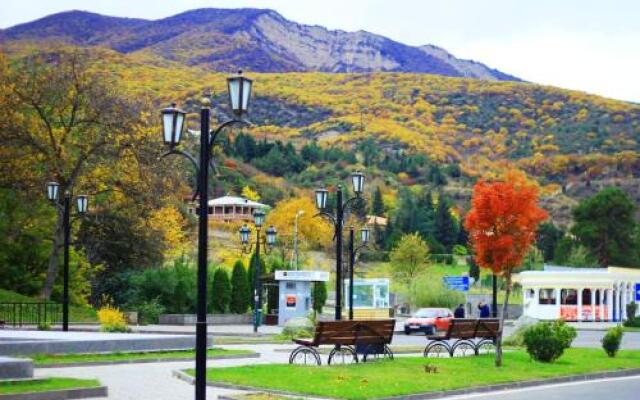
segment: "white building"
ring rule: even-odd
[[[253,221],[253,211],[259,209],[266,211],[270,206],[258,202],[252,201],[242,197],[232,196],[228,195],[208,201],[208,213],[210,217],[210,221],[220,221],[229,222],[236,221],[249,222]],[[199,208],[195,202],[189,205],[188,211],[196,216],[199,212]]]
[[[526,271],[515,275],[514,280],[522,285],[523,293],[523,314],[530,317],[545,320],[562,319],[569,321],[621,321],[627,319],[626,310],[626,305],[640,298],[640,269],[634,269],[613,267],[605,268],[580,268],[545,266],[545,271]]]

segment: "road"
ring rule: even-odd
[[[509,390],[479,394],[450,397],[446,397],[447,400],[542,400],[566,400],[570,399],[589,400],[599,400],[603,399],[614,400],[637,400],[640,395],[640,377],[634,377],[616,378],[585,382],[576,382],[564,384],[551,385],[525,389]]]
[[[574,347],[580,347],[601,348],[601,343],[600,341],[606,332],[602,331],[597,331],[577,330],[577,336],[572,345]],[[421,346],[427,344],[424,335],[420,334],[414,334],[409,336],[402,334],[395,334],[393,341],[393,345],[416,345]],[[628,332],[624,334],[622,345],[622,349],[640,349],[640,332]],[[505,336],[509,336],[511,333],[513,328],[509,327],[505,327]]]

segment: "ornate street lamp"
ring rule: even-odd
[[[161,113],[163,125],[163,137],[164,143],[172,148],[178,145],[180,142],[184,128],[184,123],[186,115],[186,112],[180,109],[176,108],[176,104],[172,103],[170,107],[161,110]]]
[[[324,188],[320,188],[315,190],[316,206],[319,210],[325,210],[327,205],[328,193],[328,191]]]
[[[62,328],[64,332],[68,331],[69,325],[69,257],[70,241],[71,219],[71,208],[72,196],[69,191],[65,191],[62,204],[59,203],[59,199],[60,183],[53,181],[46,183],[46,191],[47,197],[63,216],[63,231],[64,239],[63,262],[63,315]],[[88,209],[88,196],[83,194],[76,196],[77,208],[78,215],[85,215]]]
[[[229,105],[234,117],[217,126],[214,130],[210,130],[211,111],[209,98],[203,99],[200,111],[200,145],[198,158],[185,151],[177,149],[179,145],[185,125],[186,112],[176,107],[175,103],[160,111],[163,127],[162,134],[164,142],[170,150],[162,156],[179,155],[186,157],[195,167],[198,182],[194,194],[194,198],[199,197],[199,217],[197,293],[196,352],[195,395],[196,400],[206,400],[207,326],[206,316],[207,312],[207,295],[208,231],[208,206],[209,168],[212,157],[212,151],[217,137],[225,127],[236,124],[249,124],[241,117],[249,110],[252,82],[240,73],[227,79],[229,91]]]
[[[238,71],[237,75],[228,78],[228,90],[231,109],[236,116],[239,117],[248,112],[250,98],[252,89],[252,80],[242,75],[242,71]]]
[[[360,234],[361,242],[359,246],[355,247],[355,237],[354,228],[350,226],[349,233],[350,240],[349,243],[349,253],[350,257],[349,262],[349,319],[353,320],[354,315],[353,314],[354,286],[354,274],[356,258],[357,253],[362,249],[368,245],[369,239],[369,229],[365,226],[360,230]]]
[[[340,320],[342,317],[342,297],[343,273],[342,269],[343,237],[344,213],[349,210],[352,203],[356,201],[361,201],[364,188],[364,176],[361,172],[357,171],[352,174],[352,183],[355,196],[343,202],[343,195],[342,186],[338,184],[336,208],[335,215],[326,211],[327,207],[328,192],[325,188],[315,189],[316,206],[320,212],[316,215],[327,218],[334,225],[334,236],[336,240],[336,295],[335,320]]]
[[[261,237],[261,230],[264,222],[265,212],[260,209],[256,209],[253,213],[256,230],[256,238],[255,243],[256,247],[255,252],[254,279],[254,332],[258,332],[258,327],[261,325],[262,291],[260,279],[261,272],[260,253],[260,249],[264,248],[265,254],[269,254],[276,243],[277,230],[271,225],[266,231],[266,237]],[[241,244],[241,252],[245,254],[250,254],[252,250],[254,243],[250,243],[249,238],[251,231],[245,224],[240,228],[239,233]]]

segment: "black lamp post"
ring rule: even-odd
[[[370,231],[366,226],[360,230],[360,240],[361,242],[359,246],[355,247],[354,228],[350,227],[349,231],[350,235],[349,250],[350,255],[349,266],[349,319],[353,321],[353,311],[354,289],[354,273],[356,257],[357,252],[368,245]]]
[[[342,316],[342,287],[343,283],[342,270],[343,239],[342,234],[344,222],[344,213],[349,210],[350,205],[355,201],[360,200],[364,189],[364,176],[361,172],[357,171],[352,175],[353,192],[357,195],[345,201],[343,199],[342,185],[338,185],[336,211],[334,215],[325,210],[327,206],[328,191],[324,188],[316,189],[315,194],[317,208],[321,211],[316,216],[322,216],[331,221],[334,226],[334,230],[336,242],[336,295],[335,320],[341,320]]]
[[[254,321],[253,330],[256,334],[260,325],[261,325],[262,291],[260,279],[261,270],[260,257],[260,248],[264,247],[265,254],[269,254],[276,241],[277,230],[271,225],[266,231],[266,238],[261,238],[261,229],[263,225],[265,212],[257,208],[253,213],[256,230],[256,239],[255,243],[256,247],[255,253],[254,278],[254,286],[253,290],[254,298]],[[240,238],[242,246],[242,252],[246,254],[250,254],[254,243],[251,243],[249,238],[251,231],[245,224],[239,231]]]
[[[227,78],[230,107],[234,117],[219,125],[214,130],[210,130],[210,102],[208,98],[203,99],[200,114],[200,140],[199,159],[185,151],[177,149],[185,127],[184,123],[186,115],[185,111],[179,109],[173,104],[169,107],[161,110],[164,143],[171,149],[163,157],[173,154],[183,156],[190,160],[196,170],[198,182],[194,197],[199,196],[199,218],[197,288],[196,356],[195,400],[206,400],[207,321],[206,323],[207,305],[208,219],[208,201],[209,167],[212,157],[211,152],[218,134],[226,127],[235,124],[248,123],[241,118],[248,111],[252,85],[252,81],[242,75],[241,70],[238,74]]]
[[[59,203],[59,195],[60,183],[53,181],[47,183],[47,197],[63,214],[64,253],[63,256],[63,315],[62,328],[64,332],[68,331],[69,325],[69,250],[70,246],[71,214],[71,207],[72,195],[69,191],[65,191],[62,204]],[[88,204],[88,196],[83,194],[76,196],[76,202],[78,214],[83,215],[87,212]]]

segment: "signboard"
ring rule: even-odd
[[[640,283],[636,283],[635,286],[635,301],[636,303],[640,302]]]
[[[325,271],[317,271],[283,270],[275,270],[275,280],[300,281],[308,281],[313,282],[318,281],[322,281],[326,282],[329,281],[329,272]]]
[[[456,290],[465,292],[469,291],[469,276],[443,276],[443,281],[446,287],[451,290]]]

